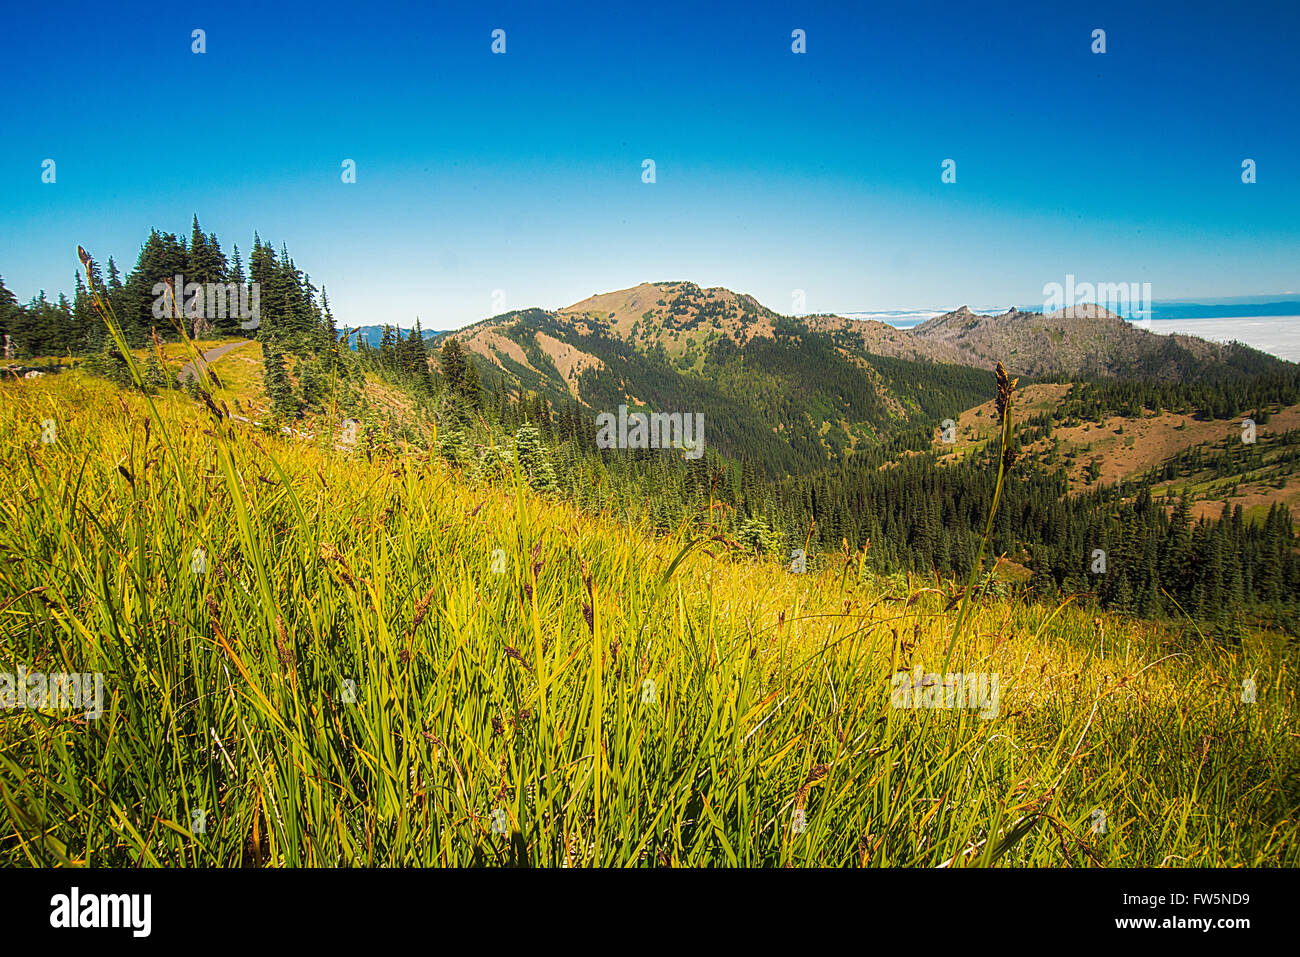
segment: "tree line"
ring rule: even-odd
[[[165,340],[177,337],[182,329],[194,338],[241,336],[277,341],[282,348],[301,351],[325,346],[326,340],[333,341],[333,321],[325,289],[315,287],[282,245],[279,252],[255,232],[247,266],[236,244],[228,257],[215,233],[204,233],[195,214],[189,239],[153,228],[141,247],[134,266],[124,277],[112,255],[103,267],[93,259],[89,265],[90,282],[104,291],[130,346],[143,347],[154,335]],[[0,279],[0,342],[7,334],[16,359],[44,356],[83,356],[103,351],[108,343],[107,330],[97,317],[85,279],[75,271],[72,298],[61,292],[52,300],[43,289],[24,305]],[[179,275],[188,283],[247,286],[256,283],[259,290],[256,322],[240,314],[237,309],[225,308],[223,316],[204,306],[188,310],[183,288],[173,291],[178,303],[157,316],[158,285]]]

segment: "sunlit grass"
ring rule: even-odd
[[[164,364],[174,372],[190,360],[190,343],[202,352],[232,342],[249,342],[241,338],[212,338],[210,339],[193,339],[188,343],[184,341],[162,343],[161,349]],[[70,357],[66,355],[38,356],[24,359],[0,360],[0,365],[34,366],[59,365],[70,367],[81,361],[80,357]],[[155,348],[152,344],[145,347],[133,348],[129,350],[138,362],[143,362]]]
[[[940,670],[958,616],[951,583],[858,580],[856,562],[832,558],[807,576],[734,555],[697,529],[655,538],[645,524],[595,518],[521,490],[472,484],[429,457],[334,452],[248,430],[175,393],[146,397],[76,374],[1,386],[0,670],[103,671],[108,710],[96,721],[73,711],[0,711],[1,861],[12,864],[167,865],[868,865],[1295,865],[1300,763],[1293,648],[1259,636],[1234,649],[1182,639],[1158,625],[1011,598],[973,597],[948,670],[1001,675],[1000,712],[892,708],[890,677],[898,669]],[[55,420],[58,441],[42,444],[42,419]],[[1242,702],[1242,679],[1256,681],[1256,703]]]
[[[201,408],[178,393],[123,393],[77,374],[4,386],[0,636],[12,670],[103,672],[110,701],[98,720],[67,711],[10,710],[0,728],[0,794],[7,816],[0,861],[70,865],[870,865],[1293,864],[1298,754],[1292,648],[1259,637],[1238,650],[1176,642],[1155,626],[977,593],[977,584],[861,582],[861,555],[803,576],[729,553],[725,539],[694,528],[654,537],[647,521],[592,517],[523,490],[470,484],[427,454],[343,453],[244,431],[208,401]],[[893,707],[891,675],[939,663],[1001,677],[997,714]],[[141,373],[102,297],[95,299],[138,385]],[[1010,425],[1010,385],[1001,379],[1004,448]]]

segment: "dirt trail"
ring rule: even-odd
[[[200,360],[206,367],[227,353],[251,340],[244,340],[225,344],[217,347],[201,354]],[[195,378],[197,374],[193,361],[182,366],[177,375],[178,380],[183,382],[191,378]]]

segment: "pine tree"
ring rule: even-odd
[[[74,353],[81,354],[97,350],[102,342],[103,331],[93,304],[92,297],[79,271],[75,275],[75,285],[72,309],[72,337],[71,348]],[[90,266],[92,281],[96,286],[102,286],[102,282],[99,278],[97,265],[92,261]]]
[[[298,365],[299,381],[299,387],[302,405],[311,409],[319,409],[326,395],[327,387],[319,361],[315,358],[300,361]]]
[[[21,321],[19,314],[22,310],[15,295],[5,286],[2,278],[0,278],[0,348],[3,348],[6,336],[12,337],[16,335],[16,327]]]
[[[424,364],[424,349],[418,329],[418,319],[417,325],[409,330],[407,336],[398,345],[399,354],[398,365],[402,372],[414,379],[418,377],[420,366]]]
[[[273,340],[267,342],[264,348],[264,365],[263,380],[266,393],[272,404],[272,410],[276,416],[296,417],[299,411],[298,402],[285,367],[284,357],[277,343]]]
[[[329,377],[342,381],[349,380],[349,364],[344,357],[344,351],[347,347],[346,343],[340,342],[340,336],[334,320],[326,291],[323,285],[321,291],[322,300],[321,323],[322,352],[327,356],[325,371]]]
[[[153,228],[148,239],[141,249],[136,265],[123,286],[120,298],[121,304],[118,316],[123,332],[129,344],[137,347],[145,344],[147,330],[158,321],[168,329],[180,322],[170,310],[155,316],[155,303],[160,297],[153,291],[157,284],[184,274],[188,266],[188,252],[184,244],[173,234],[164,234]],[[176,305],[184,307],[184,289],[175,289]]]
[[[321,290],[321,311],[320,326],[321,332],[320,339],[322,349],[336,350],[339,336],[329,303],[326,287],[322,285]]]
[[[107,260],[108,273],[107,288],[107,303],[115,315],[120,318],[124,312],[124,288],[120,273],[112,255]],[[103,328],[100,332],[100,342],[107,334],[107,330]]]
[[[34,298],[30,304],[23,306],[16,305],[10,310],[7,321],[7,331],[11,338],[11,343],[15,358],[25,358],[36,355],[39,344],[35,332],[36,323],[31,312],[38,302],[44,300],[43,290],[38,298]]]
[[[1275,503],[1270,509],[1263,525],[1260,556],[1256,578],[1258,595],[1263,601],[1271,603],[1279,599],[1283,576],[1283,565],[1282,552],[1290,546],[1289,540],[1282,534],[1282,526],[1278,520],[1279,504]]]
[[[50,354],[64,354],[68,353],[72,344],[71,334],[72,330],[72,309],[71,304],[64,293],[60,293],[54,313],[50,317],[51,330],[49,337]]]
[[[147,353],[143,378],[146,389],[152,392],[156,392],[170,387],[168,376],[158,358],[156,348],[147,348]]]
[[[230,282],[228,260],[221,248],[215,232],[210,232],[207,238],[207,246],[211,260],[212,273],[214,282]]]
[[[482,393],[479,375],[476,365],[471,357],[465,356],[465,370],[460,392],[464,397],[469,408],[476,411],[482,408]],[[545,420],[545,430],[549,435],[550,429],[550,421],[548,415]]]
[[[440,359],[440,370],[449,391],[458,394],[463,394],[463,384],[466,373],[466,361],[459,342],[455,337],[451,337],[443,344]]]
[[[218,281],[213,266],[213,256],[209,253],[207,237],[200,227],[196,213],[193,218],[191,236],[186,267],[184,274],[187,283],[192,282],[206,283]]]
[[[531,487],[539,491],[552,492],[557,489],[557,479],[549,450],[542,441],[540,432],[535,426],[523,425],[515,432],[515,452],[519,465]]]
[[[258,339],[265,342],[278,338],[283,325],[283,309],[284,295],[280,282],[280,273],[273,249],[269,245],[261,242],[259,235],[255,231],[253,248],[248,262],[249,282],[259,285],[260,293],[260,323],[256,333]]]

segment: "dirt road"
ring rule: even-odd
[[[242,340],[219,346],[201,354],[200,360],[206,367],[227,353],[251,340]],[[181,367],[177,375],[178,380],[183,382],[197,375],[194,363],[190,362]]]

